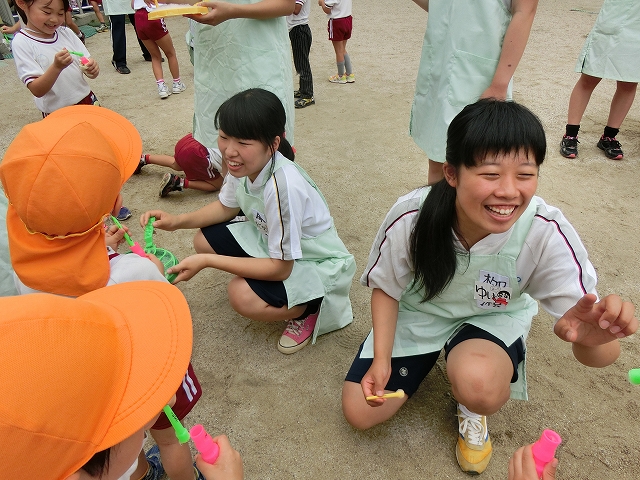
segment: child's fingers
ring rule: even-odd
[[[635,312],[635,306],[630,302],[621,302],[620,311],[618,317],[613,321],[611,323],[608,329],[611,334],[616,335],[619,339],[634,334],[638,326],[638,321],[634,314]]]

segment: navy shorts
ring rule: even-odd
[[[226,222],[202,228],[201,230],[205,238],[216,253],[222,255],[236,257],[250,257],[239,244],[227,227],[231,222]],[[280,308],[288,305],[288,299],[285,287],[283,281],[273,281],[245,278],[245,280],[252,290],[264,301],[268,304],[277,308]],[[300,318],[304,318],[310,314],[316,312],[318,307],[322,301],[322,297],[308,302],[306,310]]]
[[[416,392],[419,386],[435,364],[441,352],[439,351],[419,355],[391,358],[391,375],[385,389],[392,391],[402,389],[410,397]],[[450,351],[457,345],[466,340],[479,338],[495,343],[505,350],[511,359],[514,370],[511,383],[516,382],[518,378],[517,365],[525,359],[524,344],[521,338],[517,340],[510,346],[506,346],[501,340],[489,333],[477,327],[467,324],[444,346],[446,360]],[[364,342],[363,342],[346,376],[345,381],[360,383],[362,379],[372,364],[373,358],[360,358]]]

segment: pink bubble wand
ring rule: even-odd
[[[140,246],[138,242],[134,242],[129,235],[125,231],[124,238],[132,252],[142,257],[148,257],[144,251],[144,249]],[[111,215],[111,218],[114,223],[120,230],[124,228],[115,216]]]
[[[197,424],[191,428],[189,432],[192,440],[204,461],[210,464],[214,464],[219,456],[220,450],[218,445],[208,434],[201,424]]]
[[[561,437],[554,431],[546,428],[542,433],[539,440],[533,445],[532,450],[535,462],[538,478],[541,478],[545,466],[553,460],[557,448],[562,441]]]

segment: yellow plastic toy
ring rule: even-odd
[[[169,4],[165,4],[159,5],[156,0],[156,8],[152,11],[148,13],[148,19],[151,20],[174,16],[179,16],[187,14],[205,14],[209,11],[207,7],[197,5]]]

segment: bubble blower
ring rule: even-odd
[[[210,464],[214,464],[219,456],[220,450],[218,445],[208,434],[201,424],[197,424],[190,429],[191,438],[204,461]]]
[[[367,396],[366,399],[368,401],[380,398],[402,398],[405,396],[405,392],[401,389],[398,389],[396,392],[386,393],[381,396],[373,395],[371,396]]]
[[[186,443],[191,439],[189,432],[181,423],[169,405],[166,405],[163,410],[170,422],[175,431],[178,440],[180,444]]]
[[[165,272],[165,278],[172,283],[179,274],[175,273],[167,274],[166,271],[170,268],[180,263],[173,253],[163,248],[158,247],[154,244],[153,237],[154,229],[153,224],[155,221],[155,217],[150,217],[145,229],[145,235],[144,233],[145,243],[144,252],[155,255],[161,262],[164,266]]]
[[[539,440],[532,446],[532,451],[535,462],[538,478],[541,478],[545,465],[553,460],[556,450],[562,441],[561,437],[554,431],[546,428],[542,433]]]
[[[631,384],[636,385],[640,385],[640,368],[635,368],[637,369],[631,369],[629,372],[629,380]]]
[[[129,235],[125,231],[124,238],[132,252],[142,257],[147,257],[147,256],[143,248],[139,244],[138,242],[134,242]],[[111,215],[112,222],[120,229],[124,228],[115,216]]]
[[[89,62],[89,59],[86,58],[82,52],[73,51],[71,50],[67,50],[70,54],[81,57],[80,60],[80,62],[82,66],[81,68],[86,66]]]

